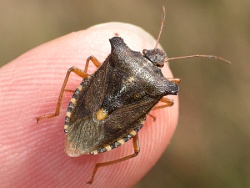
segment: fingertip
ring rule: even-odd
[[[27,179],[34,179],[34,181],[30,181],[29,185],[32,183],[36,184],[35,180],[39,180],[41,184],[47,185],[48,182],[54,185],[64,185],[64,181],[69,185],[82,185],[83,181],[82,177],[83,173],[91,175],[92,172],[90,163],[84,163],[92,161],[91,165],[98,160],[104,161],[130,154],[126,151],[131,151],[131,145],[122,146],[115,151],[109,152],[98,157],[84,156],[80,159],[75,159],[69,158],[63,153],[62,145],[64,134],[62,125],[65,117],[64,113],[68,103],[70,96],[66,96],[63,102],[62,114],[58,117],[54,119],[47,120],[43,122],[39,121],[38,127],[34,118],[47,113],[54,112],[60,89],[66,73],[70,67],[75,66],[83,69],[86,60],[90,55],[94,55],[102,63],[110,52],[110,46],[108,39],[113,37],[116,33],[125,40],[127,44],[132,50],[137,51],[154,48],[155,44],[155,39],[149,34],[139,27],[128,24],[120,23],[107,23],[94,26],[88,29],[81,31],[72,33],[42,45],[26,53],[10,63],[1,70],[2,81],[5,81],[4,88],[10,88],[4,92],[5,97],[2,102],[11,113],[1,113],[9,116],[2,123],[6,125],[5,130],[15,131],[15,135],[11,137],[12,142],[9,146],[9,156],[17,151],[19,152],[25,151],[25,155],[32,156],[26,158],[22,154],[22,163],[17,165],[22,171],[16,168],[13,172],[23,178],[15,185],[25,185]],[[119,186],[121,182],[130,181],[130,185],[134,185],[150,169],[160,156],[169,142],[171,138],[177,122],[178,114],[178,101],[174,106],[169,109],[163,109],[156,112],[156,121],[154,122],[148,118],[143,128],[139,133],[141,148],[141,152],[136,158],[111,168],[117,171],[110,172],[110,167],[103,171],[99,176],[100,180],[96,179],[97,185],[102,182],[109,183],[109,175],[112,174],[115,179],[113,185]],[[68,88],[76,88],[81,79],[74,77],[68,84]],[[15,107],[10,108],[6,101],[13,101],[13,97]],[[168,76],[172,75],[170,70],[166,67],[165,71]],[[97,69],[90,65],[89,73],[93,72]],[[58,166],[61,176],[52,171],[56,171]],[[72,170],[76,177],[68,180],[67,177],[72,177]],[[35,174],[25,172],[27,168]],[[29,160],[25,159],[32,159],[34,164],[30,164]],[[50,178],[49,173],[53,173],[53,178]],[[36,170],[36,164],[39,165],[39,170]],[[51,169],[47,164],[55,166]],[[80,183],[72,182],[77,179]],[[20,134],[22,137],[22,142],[20,142]],[[7,161],[6,165],[11,163],[11,161]],[[11,72],[15,77],[10,77]],[[20,161],[17,155],[16,161]],[[64,168],[59,166],[63,163]],[[87,175],[84,180],[88,180]],[[88,171],[83,169],[85,166]],[[11,82],[5,82],[9,79]],[[14,83],[18,83],[18,87]],[[59,148],[62,152],[58,152]]]

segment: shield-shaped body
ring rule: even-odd
[[[175,96],[179,89],[176,83],[168,80],[163,75],[160,68],[163,64],[156,61],[158,60],[163,61],[167,55],[160,49],[146,50],[144,54],[131,50],[124,42],[122,38],[118,37],[114,37],[110,39],[111,47],[111,53],[99,69],[93,74],[84,79],[75,92],[68,107],[65,123],[66,141],[66,145],[65,150],[68,155],[72,157],[76,157],[85,154],[96,154],[111,150],[121,145],[136,135],[143,125],[146,116],[149,112],[162,97],[170,94]]]

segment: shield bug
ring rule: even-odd
[[[92,55],[86,61],[85,69],[83,70],[73,66],[67,72],[60,93],[55,113],[37,117],[37,121],[46,118],[51,118],[59,115],[64,92],[69,90],[65,89],[70,75],[73,72],[84,79],[75,91],[71,91],[73,95],[69,103],[65,119],[64,131],[66,135],[65,152],[71,157],[76,157],[87,154],[95,155],[101,153],[117,148],[132,138],[133,140],[134,153],[116,160],[101,163],[97,163],[93,171],[92,177],[88,183],[93,183],[94,177],[99,167],[115,164],[137,156],[140,151],[138,138],[137,134],[142,127],[148,113],[153,109],[156,109],[173,106],[173,101],[165,97],[168,95],[176,95],[179,90],[178,84],[181,79],[168,79],[163,76],[161,69],[166,61],[177,59],[192,57],[209,57],[223,59],[217,56],[197,55],[172,58],[167,58],[166,53],[157,47],[163,26],[165,15],[165,11],[155,49],[148,50],[144,49],[142,53],[131,50],[125,43],[123,39],[117,35],[110,39],[111,49],[111,53],[102,64]],[[90,75],[87,72],[90,60],[98,69],[94,74]],[[160,101],[164,103],[162,106],[154,106]]]
[[[109,40],[112,48],[111,53],[107,58],[102,65],[95,57],[91,56],[87,59],[85,70],[81,70],[76,67],[71,67],[67,72],[59,97],[57,107],[55,113],[38,117],[37,120],[59,116],[63,94],[70,74],[73,72],[84,79],[75,91],[69,103],[66,115],[64,129],[66,135],[65,152],[71,157],[77,157],[81,155],[88,154],[94,155],[105,152],[118,147],[133,138],[134,154],[112,161],[96,164],[92,177],[89,183],[93,182],[95,173],[99,167],[114,164],[137,156],[140,150],[137,134],[143,125],[147,115],[152,108],[156,109],[173,105],[173,101],[163,96],[169,95],[176,95],[179,90],[178,84],[181,80],[173,79],[169,80],[164,77],[161,71],[162,64],[167,55],[158,48],[151,50],[143,50],[144,54],[133,51],[126,45],[121,37],[114,37]],[[91,60],[98,69],[94,74],[90,75],[86,73],[89,62]],[[162,106],[154,107],[159,101],[166,103]]]

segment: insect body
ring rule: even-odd
[[[66,152],[71,156],[78,156],[82,154],[98,154],[117,147],[131,138],[135,136],[138,131],[142,126],[147,114],[162,97],[169,94],[177,94],[178,90],[178,86],[173,82],[166,79],[161,72],[161,70],[139,52],[134,52],[127,47],[122,38],[118,37],[113,37],[110,41],[112,48],[111,53],[100,68],[92,75],[88,77],[83,81],[75,92],[68,108],[68,113],[66,117],[65,130],[67,134],[67,144]]]
[[[133,138],[134,146],[134,154],[112,161],[97,164],[95,168],[91,179],[88,183],[92,183],[96,172],[99,167],[117,163],[136,156],[139,152],[139,144],[137,134],[143,125],[146,117],[150,110],[174,105],[172,101],[163,96],[170,95],[175,95],[180,91],[177,84],[181,81],[178,79],[169,80],[164,77],[161,71],[161,67],[163,67],[166,56],[165,52],[157,48],[150,50],[144,50],[143,53],[133,51],[126,45],[121,37],[114,37],[110,39],[111,47],[111,53],[101,66],[99,62],[95,57],[91,56],[87,59],[85,70],[83,71],[75,67],[69,69],[64,81],[59,98],[57,108],[55,114],[46,115],[38,117],[37,120],[53,117],[59,115],[60,111],[62,98],[70,73],[73,72],[84,78],[74,93],[69,104],[66,116],[64,129],[66,136],[65,152],[72,157],[77,157],[84,154],[96,154],[108,151],[117,147],[128,141],[129,139]],[[87,75],[88,61],[92,61],[99,69],[92,75]],[[161,106],[153,107],[160,101],[166,103]]]

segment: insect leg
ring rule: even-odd
[[[152,110],[154,110],[164,108],[173,106],[174,103],[173,100],[168,99],[168,98],[163,97],[159,100],[164,103],[166,104],[164,104],[159,106],[155,106]]]
[[[169,98],[162,97],[160,101],[166,104],[158,106],[153,107],[152,111],[153,110],[155,110],[159,109],[173,106],[174,103],[173,100],[167,99]],[[146,114],[149,115],[152,119],[153,117],[153,121],[157,120],[156,119],[156,117],[150,114]],[[173,82],[177,81],[179,84],[179,80],[181,79],[173,79],[174,81]],[[171,81],[173,80],[168,79]]]
[[[178,85],[181,81],[181,79],[177,78],[168,78],[169,81],[173,82]]]
[[[134,153],[132,154],[119,159],[111,161],[101,163],[97,163],[93,171],[92,176],[89,182],[86,183],[91,184],[92,184],[94,180],[95,175],[98,169],[99,168],[105,166],[111,165],[127,160],[137,156],[139,154],[140,150],[139,142],[138,137],[138,135],[136,135],[133,137],[133,141]]]
[[[78,68],[73,66],[74,67],[69,68],[66,75],[61,89],[60,94],[58,98],[57,106],[55,112],[56,113],[45,115],[43,115],[36,118],[37,120],[37,122],[42,119],[47,118],[51,118],[59,115],[60,114],[61,106],[63,95],[65,91],[65,88],[66,86],[71,72],[73,72],[79,76],[83,78],[85,78],[89,75],[85,73],[85,72]],[[66,91],[70,91],[72,90],[67,90],[66,88]]]
[[[146,114],[149,116],[153,119],[154,122],[156,119],[156,117],[150,114]]]
[[[90,59],[97,68],[98,68],[102,65],[101,64],[98,60],[98,59],[93,56],[91,56],[87,58],[85,66],[84,73],[87,74],[87,73],[88,68],[89,64]]]
[[[64,92],[74,92],[74,90],[68,89],[64,89]]]

